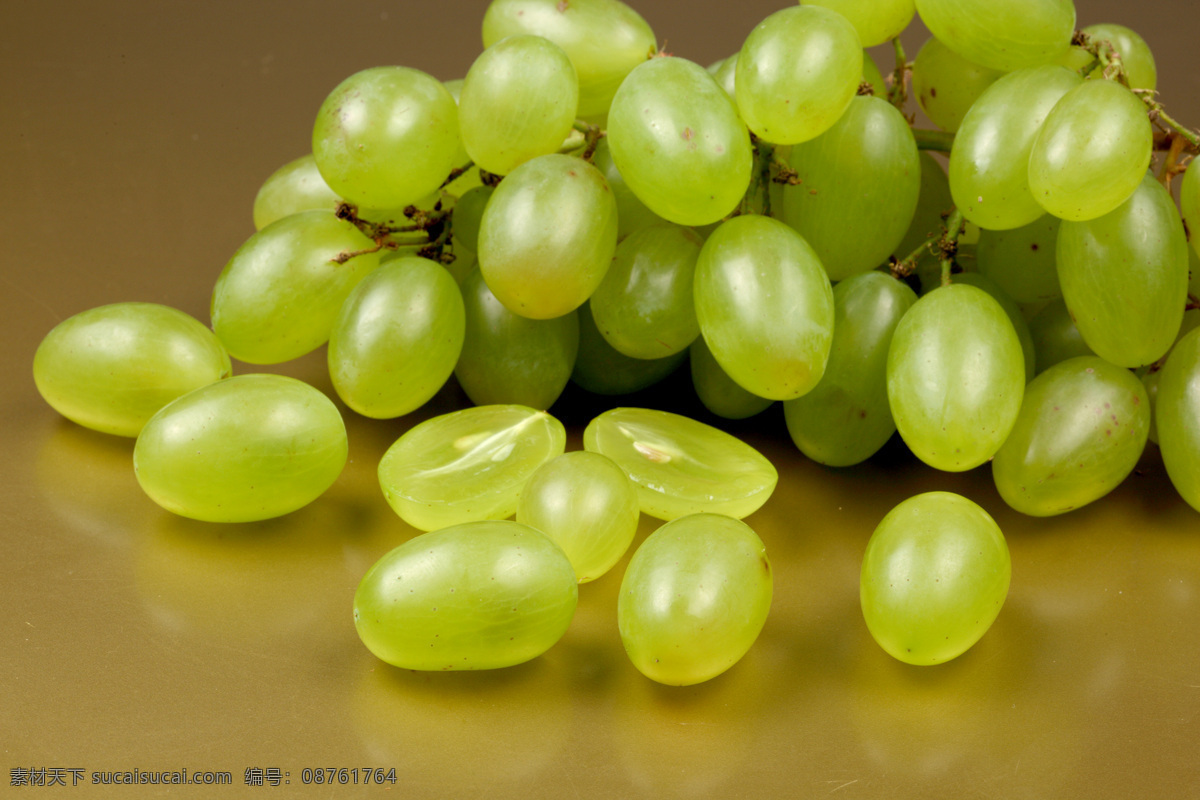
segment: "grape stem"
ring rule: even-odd
[[[888,101],[903,113],[908,97],[908,79],[912,70],[912,64],[908,60],[902,42],[898,36],[892,40],[896,62],[894,70],[888,77]]]
[[[941,265],[941,285],[948,285],[958,250],[958,239],[962,232],[964,219],[960,211],[956,207],[942,216],[947,223],[941,232],[927,239],[904,258],[897,260],[893,255],[890,265],[890,273],[898,279],[903,279],[913,274],[920,260],[927,255],[938,255]]]
[[[582,159],[591,163],[596,149],[600,141],[607,133],[598,126],[590,124],[578,119],[573,124],[573,129],[583,134],[584,138],[584,147],[580,155]]]
[[[954,260],[958,250],[958,239],[961,234],[965,220],[959,209],[955,208],[951,213],[947,221],[946,231],[939,241],[937,246],[941,257],[940,263],[941,269],[941,286],[948,286],[951,282],[951,276]]]
[[[956,135],[952,132],[913,128],[912,132],[918,148],[922,150],[929,150],[950,153]]]
[[[462,166],[452,169],[447,177],[442,183],[439,188],[439,190],[445,188],[475,166],[473,160]]]
[[[774,146],[752,135],[752,143],[754,147],[754,167],[750,184],[739,208],[739,214],[754,213],[754,200],[761,195],[761,213],[767,216],[771,215],[770,183],[774,180],[772,173],[772,167],[777,161]]]

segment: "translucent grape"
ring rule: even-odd
[[[665,523],[641,544],[633,556],[622,581],[617,610],[618,626],[624,647],[635,667],[647,677],[666,685],[689,685],[706,681],[728,670],[745,655],[757,638],[769,613],[773,588],[772,571],[765,547],[755,532],[742,521],[714,514],[696,514]]]
[[[872,47],[886,42],[894,38],[907,28],[915,13],[914,0],[804,0],[804,5],[819,6],[833,10],[844,16],[852,24],[859,36],[863,47]]]
[[[1052,215],[1045,215],[1028,225],[1005,231],[982,231],[976,251],[978,271],[993,281],[1019,304],[1043,303],[1062,296],[1056,266],[1056,244],[1060,220]]]
[[[1194,329],[1178,341],[1159,374],[1159,382],[1155,407],[1156,426],[1163,461],[1170,480],[1183,499],[1200,512],[1200,407],[1200,334]]]
[[[912,68],[912,90],[924,112],[935,125],[947,131],[957,131],[965,115],[985,89],[1006,73],[972,63],[956,53],[935,37],[930,37],[918,52]]]
[[[964,653],[986,633],[1004,604],[1011,581],[1011,557],[1002,533],[990,514],[967,498],[947,492],[929,492],[912,497],[893,508],[878,525],[866,546],[860,578],[860,601],[867,628],[883,649],[898,660],[914,665],[931,665],[948,661]]]
[[[970,61],[994,69],[1006,71],[1049,63],[1061,57],[1069,47],[1075,27],[1075,10],[1073,0],[1007,0],[1001,3],[990,0],[915,0],[917,12],[932,34]]]
[[[128,302],[97,307],[74,315],[56,325],[39,344],[33,359],[33,377],[39,393],[52,408],[77,424],[106,433],[130,437],[137,436],[146,422],[166,404],[193,390],[230,376],[230,358],[212,331],[186,313],[160,304]]]
[[[749,134],[731,100],[701,66],[678,57],[653,58],[632,70],[614,97],[608,120],[608,141],[614,161],[630,190],[654,213],[669,221],[684,225],[707,225],[720,220],[736,208],[748,188],[752,164],[752,149]]]
[[[337,218],[332,211],[313,210],[294,214],[279,220],[250,237],[234,254],[216,281],[210,306],[213,330],[232,356],[252,364],[273,364],[296,358],[317,348],[327,340],[341,305],[358,282],[378,266],[379,254],[370,251],[375,244],[349,222]],[[359,252],[340,264],[337,259]]]
[[[410,413],[432,398],[452,374],[462,349],[465,332],[465,311],[462,297],[455,279],[439,264],[424,258],[410,257],[390,261],[365,278],[348,297],[331,332],[327,360],[334,388],[348,406],[367,417],[390,418]]]
[[[1126,88],[1113,81],[1086,81],[1063,96],[1045,119],[1032,148],[1028,167],[1030,191],[1042,207],[1059,218],[1077,221],[1093,219],[1108,213],[1125,201],[1139,185],[1151,161],[1153,145],[1153,132],[1143,102]]]
[[[637,487],[642,512],[660,519],[669,520],[695,513],[710,512],[741,519],[759,509],[774,490],[779,476],[773,465],[756,450],[730,434],[691,418],[663,411],[637,408],[614,408],[595,417],[584,430],[584,448],[607,456],[621,467]]]
[[[578,310],[579,340],[578,353],[570,379],[586,391],[605,396],[623,395],[642,390],[657,383],[672,373],[687,356],[687,350],[660,359],[643,359],[627,356],[614,349],[601,334],[596,325],[588,303]]]
[[[725,372],[745,389],[766,398],[785,400],[803,395],[814,387],[823,374],[833,335],[834,314],[832,288],[818,257],[802,237],[782,222],[756,215],[741,215],[724,222],[706,241],[697,264],[694,287],[697,318],[708,347]]]
[[[416,202],[438,189],[455,165],[454,160],[460,146],[457,103],[443,85],[430,75],[407,67],[385,66],[366,69],[347,78],[330,94],[319,109],[311,143],[316,163],[327,184],[340,196],[365,208],[400,208]]]
[[[537,157],[515,170],[498,186],[486,206],[480,226],[478,254],[480,269],[492,293],[511,311],[535,319],[548,319],[564,315],[578,308],[599,285],[612,260],[617,238],[617,206],[599,170],[581,159],[558,154]]]
[[[702,337],[697,337],[689,349],[689,362],[693,387],[699,400],[713,414],[728,419],[744,419],[759,414],[775,402],[754,394],[743,388],[730,378],[718,363]]]
[[[514,521],[481,521],[462,524],[417,536],[384,555],[363,577],[354,595],[353,613],[357,634],[369,650],[380,659],[399,668],[419,670],[470,670],[500,668],[522,663],[542,654],[562,638],[574,615],[579,593],[570,563],[560,549],[540,532]]]
[[[179,515],[209,522],[246,522],[278,517],[303,507],[325,492],[341,473],[348,455],[347,434],[339,411],[323,393],[299,380],[279,375],[253,374],[234,377],[194,390],[162,408],[143,428],[134,447],[133,462],[138,482],[149,497],[165,509]]]
[[[1142,453],[1150,425],[1150,404],[1145,388],[1134,374],[1092,355],[1066,360],[1041,373],[1027,386],[1020,414],[1010,435],[991,462],[994,482],[1005,502],[1018,511],[1035,516],[1051,516],[1079,508],[1106,495],[1130,474]]]
[[[256,195],[253,206],[253,219],[256,230],[260,230],[276,220],[301,211],[319,209],[334,210],[341,199],[326,183],[318,171],[314,157],[307,154],[282,166],[269,176]]]
[[[610,459],[600,454],[586,451],[573,451],[546,462],[532,475],[522,491],[516,513],[516,520],[544,533],[566,553],[580,583],[590,582],[608,572],[627,551],[637,530],[640,514],[637,491],[623,471]]]
[[[389,448],[378,465],[379,480],[388,503],[405,522],[420,530],[432,530],[471,521],[503,519],[515,514],[521,489],[539,466],[565,451],[565,430],[561,422],[545,412],[513,404],[477,406],[430,418],[407,431]]]

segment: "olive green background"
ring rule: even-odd
[[[0,284],[3,296],[0,398],[0,781],[8,791],[12,768],[136,769],[231,771],[233,787],[174,787],[170,795],[359,797],[364,786],[302,786],[304,767],[395,768],[397,783],[380,787],[399,797],[742,797],[1200,798],[1200,516],[1177,497],[1152,446],[1135,474],[1105,500],[1064,517],[1036,521],[1005,509],[985,467],[964,475],[936,474],[895,446],[863,467],[833,471],[806,461],[788,441],[778,406],[753,423],[727,426],[770,455],[782,474],[775,497],[748,520],[766,543],[776,574],[774,608],[758,642],[740,664],[710,683],[683,689],[653,685],[628,664],[616,631],[615,602],[624,565],[582,590],[578,614],[564,639],[544,657],[510,670],[476,674],[418,674],[376,661],[357,640],[349,611],[355,584],[375,558],[415,534],[386,506],[374,477],[379,456],[415,420],[465,404],[454,385],[412,418],[378,423],[347,414],[352,457],[343,476],[321,500],[287,518],[255,525],[215,526],[174,518],[142,495],[129,464],[133,442],[90,433],[58,417],[37,395],[31,377],[32,352],[52,325],[85,308],[125,300],[165,302],[207,321],[208,294],[223,264],[252,230],[250,210],[256,188],[276,167],[306,152],[315,109],[336,83],[356,70],[389,62],[419,67],[442,79],[461,77],[478,51],[483,2],[140,2],[100,3],[0,1]],[[961,492],[994,513],[1012,547],[1013,585],[1006,605],[990,632],[967,655],[939,668],[914,668],[895,662],[871,641],[858,609],[857,574],[866,539],[888,508],[911,494],[935,488]],[[1142,31],[1158,55],[1162,96],[1175,117],[1200,126],[1200,79],[1195,56],[1200,14],[1189,0],[1077,0],[1080,24],[1115,21]],[[640,9],[669,51],[705,64],[733,52],[757,21],[786,2],[646,1]],[[603,406],[573,393],[559,408],[577,449],[583,422]],[[280,369],[332,394],[321,351]],[[88,787],[51,790],[74,797],[142,797],[162,793],[161,787]],[[288,787],[245,787],[244,772],[253,767],[285,770]],[[695,406],[680,381],[639,402]],[[915,28],[905,35],[911,58],[924,36]],[[643,516],[639,542],[657,523]]]

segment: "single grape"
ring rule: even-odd
[[[997,70],[1009,71],[1054,62],[1068,50],[1075,28],[1075,10],[1073,0],[1007,0],[1001,3],[990,0],[916,0],[916,11],[931,33],[969,61]]]
[[[774,467],[761,453],[730,434],[691,418],[663,411],[637,408],[614,408],[595,417],[584,430],[584,449],[606,455],[623,469],[637,487],[642,512],[660,519],[669,520],[699,512],[717,513],[740,519],[760,508],[774,490],[779,476]]]
[[[920,180],[917,205],[911,222],[903,238],[892,252],[898,258],[905,258],[929,239],[938,236],[945,229],[945,218],[954,208],[945,169],[928,151],[920,151],[918,160],[920,173]]]
[[[1158,438],[1164,464],[1170,480],[1183,499],[1200,512],[1200,433],[1200,333],[1193,330],[1176,343],[1160,374],[1155,409]]]
[[[864,51],[863,56],[863,71],[862,82],[870,84],[872,91],[875,96],[887,98],[887,86],[878,66],[869,52]]]
[[[481,405],[433,417],[406,431],[386,452],[378,467],[379,480],[388,503],[405,522],[420,530],[432,530],[475,520],[503,519],[515,513],[521,489],[537,467],[565,451],[565,430],[561,422],[545,412],[521,405]]]
[[[663,221],[660,217],[650,210],[632,191],[626,184],[612,158],[607,136],[600,140],[593,155],[592,162],[601,171],[617,204],[618,232],[618,241],[622,240],[635,231]]]
[[[882,44],[896,37],[907,28],[915,13],[915,6],[913,0],[803,0],[803,5],[820,6],[833,10],[844,16],[852,24],[859,36],[863,47],[871,47]]]
[[[721,368],[702,337],[697,337],[689,349],[688,356],[693,387],[699,400],[713,414],[728,419],[743,419],[757,415],[772,405],[774,401],[754,394],[741,387]]]
[[[1081,30],[1095,41],[1108,41],[1121,56],[1121,63],[1126,72],[1131,88],[1138,89],[1155,90],[1157,83],[1157,71],[1154,58],[1146,41],[1136,32],[1125,26],[1110,23],[1087,26]],[[1102,75],[1103,69],[1095,69],[1089,77],[1099,79]]]
[[[1043,371],[1056,364],[1074,357],[1095,355],[1081,335],[1063,299],[1059,298],[1050,302],[1029,320],[1030,333],[1034,344],[1036,366],[1039,371]]]
[[[981,231],[976,253],[978,272],[993,281],[1015,301],[1021,304],[1044,303],[1062,296],[1056,266],[1056,246],[1060,220],[1052,215],[1046,214],[1028,225],[1004,231]]]
[[[313,155],[307,154],[282,166],[269,176],[256,195],[253,206],[253,219],[256,230],[260,230],[274,221],[298,212],[317,209],[334,210],[342,200],[326,183],[320,174]]]
[[[381,557],[363,577],[354,595],[353,616],[359,638],[374,655],[393,666],[416,670],[468,670],[502,668],[537,658],[562,638],[573,617],[579,596],[572,566],[561,550],[543,534],[518,522],[498,520],[465,523],[414,537]]]
[[[1036,374],[1036,353],[1029,327],[1019,304],[991,279],[980,273],[964,272],[954,276],[953,282],[975,286],[987,292],[1004,310],[1011,323],[1020,343],[1024,359],[1024,371],[1026,382]]]
[[[626,651],[637,670],[651,679],[667,685],[689,685],[706,681],[728,670],[748,652],[765,624],[772,598],[773,580],[770,562],[761,539],[745,522],[716,514],[694,514],[664,524],[641,544],[632,558],[623,578],[617,607],[618,627]]]
[[[736,75],[739,53],[735,53],[712,66],[708,70],[716,82],[736,104]]]
[[[494,187],[481,185],[465,192],[455,205],[453,213],[453,235],[457,247],[462,246],[475,255],[478,251],[479,245],[478,238],[484,211],[494,192]]]
[[[1180,204],[1182,216],[1187,226],[1187,230],[1193,249],[1193,256],[1200,253],[1200,166],[1196,166],[1197,162],[1193,159],[1185,172],[1180,185]],[[1192,280],[1200,279],[1200,274],[1193,274]]]
[[[588,302],[578,310],[579,343],[577,356],[570,380],[586,391],[605,396],[623,395],[642,390],[659,382],[675,371],[688,354],[686,350],[667,357],[655,359],[643,359],[630,357],[614,349],[598,330]]]
[[[33,375],[38,392],[52,408],[75,423],[101,432],[130,437],[136,437],[148,420],[168,403],[195,389],[229,377],[232,369],[229,356],[213,332],[185,312],[159,304],[129,302],[106,305],[80,312],[59,323],[45,336],[34,354]]]
[[[956,53],[935,37],[931,37],[922,46],[913,62],[912,75],[912,90],[924,112],[935,125],[947,131],[957,131],[965,115],[984,90],[1005,74],[1004,71],[991,69],[971,62]]]
[[[179,515],[209,522],[246,522],[278,517],[303,507],[325,492],[342,472],[349,451],[345,427],[337,407],[320,391],[298,380],[280,375],[252,374],[234,377],[194,390],[162,408],[143,428],[134,447],[133,462],[137,480],[148,496],[165,509]]]
[[[1002,609],[1011,581],[1011,559],[1004,536],[989,513],[965,497],[947,492],[929,492],[909,498],[892,509],[877,526],[866,547],[860,577],[860,600],[865,622],[875,641],[893,657],[908,664],[929,665],[946,662],[964,653],[984,635]]]

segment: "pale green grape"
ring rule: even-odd
[[[1194,329],[1177,342],[1159,374],[1155,411],[1158,438],[1164,464],[1171,482],[1185,501],[1195,509],[1200,510],[1200,403],[1200,334]]]
[[[760,508],[771,495],[778,480],[777,470],[761,453],[732,435],[694,419],[665,411],[637,408],[614,408],[595,417],[584,430],[584,449],[606,455],[621,467],[637,487],[642,512],[660,519],[669,520],[700,512],[717,513],[740,519]]]
[[[1161,376],[1161,367],[1169,356],[1171,351],[1153,365],[1140,368],[1135,372],[1140,378],[1149,398],[1150,411],[1149,440],[1158,444],[1155,407],[1159,380]],[[1190,332],[1200,326],[1200,309],[1190,308],[1185,311],[1176,344]]]
[[[772,14],[756,26],[747,38],[739,54],[736,70],[736,102],[742,118],[753,133],[766,141],[778,144],[794,144],[810,140],[831,128],[845,112],[863,79],[863,44],[853,26],[840,13],[815,5],[787,7]]]
[[[578,352],[570,378],[572,382],[589,392],[606,396],[623,395],[642,390],[657,383],[672,373],[687,356],[687,350],[660,359],[643,359],[630,357],[617,351],[604,338],[595,324],[589,302],[578,310],[579,343]]]
[[[945,170],[939,162],[927,151],[920,151],[919,158],[920,181],[917,205],[911,222],[903,238],[892,252],[898,258],[905,258],[929,239],[939,235],[945,228],[945,217],[954,207]]]
[[[39,393],[52,408],[75,423],[104,433],[136,437],[148,420],[165,405],[188,392],[230,376],[230,357],[212,331],[184,312],[160,304],[127,302],[96,307],[74,315],[56,325],[39,344],[33,359],[33,377]]]
[[[1134,469],[1145,445],[1150,424],[1150,402],[1141,381],[1132,373],[1093,355],[1066,360],[1041,373],[1027,385],[1020,413],[1010,435],[992,461],[993,478],[1000,495],[1013,509],[1034,516],[1051,516],[1079,508],[1108,494]]]
[[[314,157],[309,153],[282,166],[269,176],[256,195],[253,206],[253,219],[256,230],[260,230],[276,220],[301,211],[319,209],[332,210],[336,208],[341,199],[326,183],[318,171]]]
[[[460,145],[458,130],[458,109],[453,97],[438,80],[418,70],[395,65],[366,69],[347,78],[326,98],[318,113],[312,136],[313,154],[321,175],[337,195],[365,208],[401,208],[435,192],[449,174]]]
[[[709,71],[717,83],[736,104],[736,73],[739,53],[735,53],[718,63],[716,71],[710,66]]]
[[[495,190],[494,187],[480,185],[464,193],[455,205],[453,215],[453,235],[457,246],[462,246],[472,253],[477,253],[479,248],[478,238],[483,215],[487,205]]]
[[[668,223],[661,223],[633,233],[618,246],[605,277],[590,299],[590,308],[598,330],[615,349],[628,356],[645,359],[663,358],[685,350],[699,334],[693,299],[693,278],[702,243],[700,237],[690,229]]]
[[[915,0],[917,12],[932,34],[970,61],[994,69],[1007,71],[1049,63],[1061,57],[1069,47],[1075,28],[1075,10],[1073,0],[1006,0],[1002,3],[991,0]]]
[[[561,422],[545,412],[516,404],[480,405],[431,418],[406,431],[387,451],[378,465],[379,480],[388,503],[405,522],[420,530],[432,530],[471,521],[503,519],[516,513],[519,495],[527,480],[543,463],[565,452],[565,430]]]
[[[498,520],[471,522],[416,536],[383,556],[365,573],[354,595],[353,612],[355,627],[362,642],[376,657],[396,667],[417,670],[468,670],[501,668],[525,662],[544,653],[562,637],[574,616],[579,594],[570,562],[559,548],[541,533],[518,522]]]
[[[638,495],[635,487],[618,465],[606,456],[588,451],[572,451],[546,462],[531,476],[522,491],[517,505],[516,520],[543,532],[563,550],[570,560],[579,583],[589,582],[607,573],[627,551],[636,532],[640,515]]]
[[[1031,193],[1029,181],[1030,154],[1043,122],[1059,100],[1069,91],[1083,83],[1078,74],[1059,66],[1052,65],[1015,71],[999,79],[985,90],[964,117],[956,135],[949,162],[949,184],[955,204],[967,219],[984,229],[1009,229],[1028,225],[1046,212]]]
[[[862,82],[869,83],[875,96],[887,98],[887,86],[878,66],[869,52],[864,51],[863,56],[863,71]]]
[[[1083,339],[1062,297],[1050,302],[1029,320],[1030,333],[1034,344],[1036,365],[1039,371],[1043,371],[1056,364],[1073,357],[1091,355],[1095,354]]]
[[[1052,215],[1044,215],[1028,225],[1005,231],[982,230],[976,250],[978,272],[992,280],[1016,302],[1022,304],[1044,303],[1061,296],[1056,266],[1056,244],[1060,220]]]
[[[883,98],[858,95],[834,126],[813,140],[794,146],[789,161],[802,183],[784,192],[783,220],[798,231],[815,251],[830,278],[835,281],[879,267],[903,240],[914,217],[920,191],[921,169],[916,143],[903,114]]]
[[[971,500],[950,492],[929,492],[907,499],[892,509],[877,526],[866,547],[860,577],[860,601],[865,622],[875,641],[893,657],[908,664],[929,665],[946,662],[961,655],[981,638],[996,619],[1006,599],[1011,580],[1011,558],[1003,534],[991,516]]]
[[[947,471],[965,471],[980,465],[993,456],[1008,435],[1019,411],[1025,382],[1024,357],[1019,340],[1004,309],[982,289],[957,282],[923,295],[902,318],[893,335],[887,363],[887,388],[889,403],[899,434],[915,455],[930,466]]]
[[[1080,221],[1094,219],[1115,209],[1135,191],[1150,164],[1153,148],[1153,132],[1143,102],[1126,88],[1113,81],[1086,81],[1062,97],[1045,119],[1032,148],[1028,167],[1030,191],[1041,206],[1054,215],[1067,220]]]
[[[635,67],[653,55],[657,49],[654,33],[644,19],[627,4],[614,0],[492,0],[483,18],[483,43],[488,48],[504,37],[522,33],[536,34],[552,41],[566,52],[577,74],[579,91],[578,115],[589,118],[598,117],[607,112],[614,95],[625,76]]]
[[[1198,162],[1193,160],[1185,172],[1180,185],[1180,206],[1182,215],[1187,227],[1187,232],[1193,248],[1193,254],[1200,254],[1200,166],[1196,166]],[[1199,274],[1192,278],[1200,278]]]
[[[370,418],[393,418],[412,412],[433,397],[452,374],[463,346],[465,331],[464,303],[455,279],[439,264],[424,258],[408,257],[390,261],[365,278],[348,297],[332,329],[327,354],[328,368],[336,392],[349,407]]]
[[[134,471],[141,487],[157,504],[178,515],[211,522],[246,522],[278,517],[305,506],[326,491],[340,475],[349,453],[345,426],[336,407],[324,394],[300,380],[278,375],[252,374],[234,377],[195,390],[168,404],[146,423],[138,437],[133,454]]]
[[[1141,36],[1130,28],[1116,24],[1108,23],[1087,26],[1081,30],[1094,40],[1108,41],[1121,56],[1121,61],[1132,88],[1154,90],[1157,84],[1157,71],[1155,61],[1149,46]],[[1088,77],[1099,78],[1102,74],[1102,70],[1097,69]]]
[[[812,391],[803,396],[784,403],[785,420],[792,440],[805,455],[817,462],[833,466],[849,466],[867,459],[882,447],[896,430],[888,402],[887,387],[887,358],[892,336],[902,317],[916,301],[916,295],[908,286],[881,272],[868,272],[848,278],[834,286],[835,317],[833,342],[824,376]]]
[[[661,57],[642,63],[629,74],[614,97],[608,120],[608,140],[612,158],[630,190],[653,212],[666,220],[684,225],[707,225],[720,220],[736,208],[748,188],[753,158],[749,134],[732,101],[700,65],[680,58]]]
[[[1020,343],[1024,359],[1024,370],[1026,382],[1036,374],[1036,353],[1029,327],[1020,307],[1002,288],[985,275],[969,272],[964,272],[953,276],[953,282],[975,286],[987,292],[1004,310],[1011,323]]]
[[[713,414],[728,419],[744,419],[758,414],[767,409],[774,401],[754,394],[743,388],[730,378],[717,362],[702,337],[697,337],[689,349],[690,372],[694,389],[699,400]]]
[[[935,125],[947,131],[957,131],[965,115],[985,89],[1006,73],[972,63],[956,53],[935,37],[930,37],[921,48],[913,64],[912,77],[912,90],[924,112]]]
[[[623,577],[616,616],[622,641],[632,663],[646,677],[667,685],[689,685],[706,681],[728,670],[747,653],[759,634],[769,613],[773,589],[772,569],[761,539],[745,522],[716,514],[695,514],[663,524],[638,547]]]
[[[593,155],[593,164],[601,171],[617,204],[618,214],[618,240],[622,240],[634,231],[662,221],[660,217],[650,210],[628,187],[612,159],[607,137],[600,140]]]
[[[489,47],[476,59],[466,76],[459,104],[459,127],[463,145],[473,161],[483,169],[496,174],[507,175],[520,165],[538,156],[556,152],[570,133],[576,116],[578,87],[574,69],[566,53],[551,41],[539,36],[524,34],[502,39]]]
[[[574,312],[549,320],[536,320],[521,316],[509,310],[491,293],[478,270],[474,270],[461,284],[465,313],[465,336],[455,375],[460,385],[471,400],[478,405],[513,403],[541,409],[548,409],[561,394],[572,374],[579,346],[579,314]]]
[[[343,302],[359,281],[378,266],[379,255],[371,251],[375,244],[349,222],[337,218],[332,211],[312,210],[284,217],[255,234],[236,251],[216,281],[210,305],[213,330],[232,356],[252,364],[280,363],[308,353],[326,342]],[[336,259],[359,253],[339,264]]]
[[[803,395],[816,385],[825,369],[833,334],[834,308],[831,285],[816,253],[799,234],[780,221],[756,215],[741,215],[722,224],[703,246],[694,279],[696,315],[708,347],[725,372],[745,389],[766,398],[785,400]]]
[[[1115,210],[1099,218],[1082,222],[1064,221],[1060,227],[1056,250],[1058,274],[1063,296],[1085,342],[1098,355],[1119,366],[1134,367],[1154,362],[1166,353],[1178,334],[1187,297],[1188,261],[1186,237],[1172,198],[1153,176],[1147,173],[1132,197]]]
[[[914,0],[803,0],[803,5],[819,6],[833,10],[844,16],[853,25],[861,40],[863,47],[872,47],[886,42],[898,36],[910,23],[915,13]]]
[[[475,182],[478,186],[478,167],[476,166],[459,178],[446,186],[446,190],[456,196],[460,196],[471,187],[460,185],[469,180],[467,174],[473,173],[475,177]],[[458,105],[465,79],[454,79],[443,82],[443,85]],[[462,143],[460,134],[458,147],[452,161],[454,167],[458,168],[469,163],[471,159]]]
[[[617,206],[600,172],[590,164],[573,156],[552,154],[541,156],[523,164],[498,186],[486,206],[480,225],[477,255],[484,279],[499,301],[515,313],[535,319],[549,319],[567,314],[582,305],[600,283],[611,262],[617,239]]]

